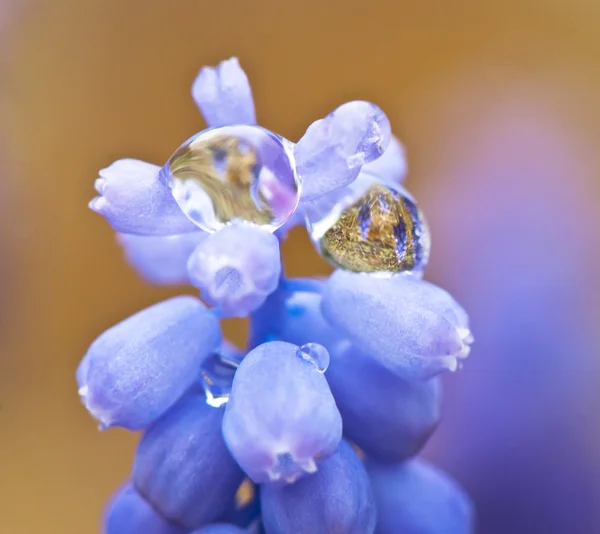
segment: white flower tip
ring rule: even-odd
[[[94,183],[94,187],[97,192],[101,195],[103,195],[107,185],[107,182],[105,178],[99,177],[101,178],[96,179]]]
[[[298,465],[303,469],[305,473],[309,474],[313,474],[317,472],[318,468],[314,458],[310,458],[299,462]]]
[[[219,66],[224,65],[230,65],[239,66],[239,60],[237,56],[233,56],[220,62]]]
[[[474,341],[474,337],[468,327],[461,327],[457,329],[458,334],[463,343],[467,344],[468,345],[472,344]]]
[[[468,339],[472,339],[470,332],[468,337],[462,339],[463,343],[458,353],[453,354],[446,359],[447,365],[447,370],[451,372],[455,372],[461,370],[463,366],[463,361],[469,356],[471,349]]]
[[[303,459],[296,459],[291,452],[284,452],[276,455],[272,466],[267,470],[267,474],[271,482],[275,482],[282,481],[288,484],[292,484],[304,475],[316,473],[318,469],[314,457]]]
[[[88,207],[93,211],[99,213],[101,213],[103,209],[107,206],[108,202],[104,196],[98,196],[96,197],[95,197],[89,202]]]

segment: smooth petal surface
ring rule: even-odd
[[[249,534],[249,531],[238,527],[234,525],[224,524],[212,524],[214,525],[209,525],[198,530],[193,531],[191,534]]]
[[[363,165],[378,158],[388,146],[391,135],[391,129],[388,119],[381,109],[371,103],[362,101],[353,101],[340,106],[326,117],[311,124],[295,148],[295,152],[298,174],[302,182],[302,198],[309,200],[350,184],[358,175]]]
[[[393,466],[366,462],[375,497],[378,514],[376,534],[416,533],[421,534],[471,534],[474,530],[473,508],[468,497],[455,481],[438,469],[424,461],[418,459]]]
[[[203,359],[221,342],[221,333],[217,320],[198,299],[188,296],[183,296],[168,300],[141,311],[106,331],[90,346],[77,374],[82,399],[90,413],[100,422],[101,427],[120,426],[133,430],[143,429],[164,413],[188,388],[197,376]]]
[[[95,187],[99,194],[90,202],[89,207],[94,211],[105,217],[111,226],[118,232],[130,234],[166,236],[194,231],[198,228],[185,216],[175,201],[170,190],[158,179],[159,167],[142,161],[131,159],[121,159],[100,171]]]
[[[243,474],[227,450],[221,431],[221,426],[224,409],[207,406],[204,395],[190,393],[146,431],[137,449],[133,473],[133,481],[137,490],[164,516],[191,529],[196,528],[219,519],[227,510],[243,478]]]
[[[191,283],[199,289],[203,298],[209,303],[218,307],[223,315],[244,317],[263,304],[269,294],[277,288],[281,271],[281,263],[278,239],[271,233],[254,225],[242,223],[228,226],[208,236],[195,250],[189,259],[188,270]]]
[[[386,368],[408,379],[429,378],[444,372],[457,370],[469,353],[470,344],[473,340],[468,327],[468,318],[465,312],[447,292],[434,285],[411,276],[397,276],[385,278],[359,273],[352,273],[338,270],[332,274],[323,292],[322,312],[326,319],[364,353],[370,356]]]
[[[131,484],[126,484],[114,495],[105,512],[103,534],[185,534],[186,530],[166,520],[155,511],[135,490]]]
[[[384,368],[370,357],[362,354],[352,346],[348,345],[340,350],[330,351],[331,362],[326,376],[344,423],[344,436],[355,443],[370,457],[387,462],[399,462],[417,454],[434,431],[441,418],[441,383],[439,377],[426,380],[406,380]]]
[[[241,67],[237,58],[233,57],[222,62],[216,67],[205,67],[201,69],[192,86],[192,95],[206,122],[209,127],[215,127],[238,124],[245,124],[252,125],[256,123],[254,104],[251,90],[248,79]]]
[[[263,513],[263,520],[268,534],[373,534],[377,517],[373,494],[364,466],[350,445],[342,441],[337,451],[329,458],[323,461],[319,470],[316,474],[306,477],[292,485],[282,486],[267,485],[261,489],[261,501]],[[398,530],[394,534],[398,534],[402,531]]]
[[[395,136],[392,136],[388,147],[380,157],[362,167],[361,172],[363,172],[378,177],[382,182],[399,185],[403,182],[407,172],[407,164],[404,146],[400,142]]]
[[[246,355],[236,372],[223,423],[225,440],[234,457],[252,480],[257,483],[282,480],[290,483],[305,473],[312,473],[317,470],[316,457],[326,457],[334,451],[341,439],[342,421],[324,375],[311,363],[299,357],[297,345],[281,342],[270,342],[259,346]]]
[[[117,239],[123,250],[128,261],[141,277],[152,283],[159,284],[183,284],[189,282],[187,267],[188,260],[192,252],[208,234],[201,231],[169,236],[144,236],[128,234],[118,234]]]
[[[329,349],[331,361],[325,375],[343,419],[344,436],[354,442],[367,454],[382,461],[397,462],[415,455],[423,446],[436,427],[441,417],[441,384],[438,378],[427,380],[406,380],[386,369],[369,356],[362,354],[328,324],[321,314],[321,294],[317,291],[325,286],[324,282],[310,280],[313,291],[296,291],[284,300],[285,313],[278,314],[277,320],[273,320],[274,311],[262,308],[255,314],[257,320],[266,322],[271,318],[271,335],[280,340],[300,345],[315,341]],[[303,280],[287,280],[285,285],[301,287]],[[265,316],[260,315],[266,310]]]

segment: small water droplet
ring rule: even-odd
[[[204,231],[213,232],[232,221],[239,220],[250,222],[274,231],[283,225],[293,214],[299,202],[299,184],[291,142],[261,127],[246,125],[238,125],[214,128],[202,131],[188,140],[178,149],[161,170],[161,178],[171,189],[174,198],[188,218]]]
[[[213,407],[218,408],[226,404],[229,398],[235,372],[241,360],[226,355],[220,352],[213,352],[203,363],[201,370],[202,384],[206,397],[207,404]]]
[[[324,202],[307,214],[307,221],[312,240],[323,257],[336,267],[355,272],[395,274],[400,273],[422,274],[428,261],[430,246],[430,234],[424,215],[410,195],[399,186],[385,184],[368,175],[362,175],[329,203]]]
[[[330,357],[326,348],[319,344],[315,343],[309,343],[300,347],[297,351],[297,355],[304,360],[314,365],[319,372],[324,373],[327,369],[330,363]]]

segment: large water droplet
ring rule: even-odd
[[[272,231],[282,226],[293,214],[299,202],[299,184],[291,142],[261,127],[245,125],[236,125],[208,129],[197,134],[184,143],[173,155],[161,170],[161,179],[169,186],[176,201],[188,218],[204,231],[213,232],[230,222],[240,220],[254,223]]]
[[[414,200],[402,187],[383,183],[371,176],[361,175],[356,181],[332,197],[314,205],[307,213],[307,223],[312,239],[322,256],[336,267],[355,272],[378,273],[403,273],[422,274],[428,261],[430,246],[430,233],[424,216]]]
[[[319,372],[324,373],[328,368],[330,361],[330,357],[326,348],[319,344],[315,343],[308,343],[298,348],[297,355],[304,360],[314,365]]]
[[[201,369],[202,384],[206,397],[206,401],[208,405],[218,408],[226,404],[229,398],[235,372],[241,360],[237,358],[226,355],[220,352],[214,352],[206,358]]]

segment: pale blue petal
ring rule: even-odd
[[[468,327],[468,318],[465,312],[447,292],[434,285],[414,277],[402,275],[386,278],[360,273],[352,273],[338,270],[330,277],[323,294],[322,310],[326,319],[362,351],[393,372],[408,379],[432,377],[443,372],[457,370],[468,355],[473,340]]]
[[[77,374],[80,395],[86,407],[104,428],[111,426],[120,426],[133,430],[143,429],[154,421],[179,399],[197,377],[203,359],[218,346],[221,340],[221,334],[218,322],[199,300],[190,296],[181,296],[163,302],[141,311],[106,331],[90,346]]]
[[[208,234],[201,231],[169,236],[144,236],[128,234],[118,234],[117,239],[123,250],[128,261],[138,273],[142,277],[151,283],[164,285],[189,283],[187,264],[190,255],[199,244]]]
[[[110,225],[118,232],[131,234],[164,236],[195,231],[197,227],[185,216],[175,201],[169,189],[158,179],[159,167],[142,161],[130,159],[120,159],[101,171],[94,185],[99,195],[88,204],[90,208],[106,218]]]
[[[248,79],[241,67],[237,58],[233,57],[222,62],[216,67],[203,67],[192,85],[192,95],[206,122],[209,127],[216,127],[239,124],[245,124],[252,125],[256,123],[254,103]]]
[[[157,513],[135,490],[129,483],[124,486],[114,495],[105,512],[103,534],[185,534],[185,529],[168,521]]]
[[[278,239],[270,232],[252,224],[241,223],[227,226],[219,231],[209,235],[195,250],[189,259],[188,266],[189,277],[192,284],[200,289],[201,295],[206,302],[219,308],[222,315],[245,317],[264,303],[269,294],[277,288],[281,272],[281,263]]]
[[[341,442],[337,451],[329,458],[323,462],[319,471],[315,474],[304,478],[292,485],[284,486],[266,485],[261,490],[261,501],[263,513],[263,520],[268,534],[373,534],[376,521],[376,512],[373,494],[365,468],[353,449],[346,442]]]
[[[339,188],[346,186],[356,179],[363,165],[378,158],[388,146],[391,135],[391,129],[388,119],[381,109],[371,103],[362,101],[353,101],[340,106],[326,117],[311,124],[294,149],[299,176],[302,183],[302,200],[310,200]]]
[[[403,182],[407,172],[407,164],[404,147],[396,137],[392,135],[389,145],[383,154],[375,160],[363,166],[361,171],[377,177],[383,182],[398,185]]]
[[[329,384],[344,422],[344,436],[355,443],[369,456],[387,462],[397,462],[415,455],[420,451],[434,431],[441,418],[441,383],[439,377],[426,380],[405,380],[383,367],[372,358],[363,354],[348,344],[345,349],[331,351],[331,363],[326,375]]]
[[[398,534],[402,533],[435,534],[472,534],[474,530],[474,510],[468,497],[456,482],[443,472],[424,461],[418,459],[395,465],[366,462],[375,496],[378,513],[378,519],[375,534]]]
[[[243,478],[242,472],[231,456],[224,442],[221,430],[224,409],[209,407],[203,394],[192,392],[185,396],[170,410],[146,431],[137,449],[133,474],[133,480],[136,488],[164,517],[192,529],[217,520],[227,511]]]
[[[234,457],[252,480],[257,483],[282,480],[290,483],[306,473],[315,472],[318,468],[316,459],[326,457],[334,451],[341,439],[342,421],[324,376],[316,366],[300,357],[296,345],[280,342],[270,342],[259,346],[246,355],[236,372],[223,423],[223,430],[226,442]]]
[[[234,525],[224,524],[213,524],[194,531],[190,534],[250,534],[248,530],[238,527]]]

